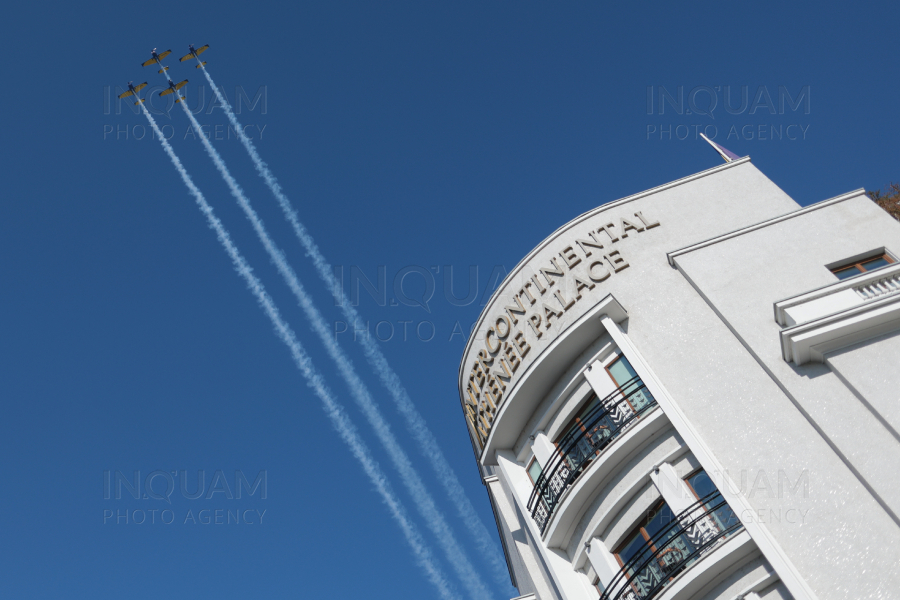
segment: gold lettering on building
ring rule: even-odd
[[[618,225],[611,221],[573,239],[538,268],[538,272],[526,279],[520,289],[511,295],[511,302],[498,308],[500,313],[484,334],[482,347],[475,356],[464,391],[463,406],[467,420],[479,446],[483,448],[507,392],[532,347],[527,335],[538,341],[558,322],[562,322],[564,315],[585,297],[595,296],[603,290],[596,285],[606,281],[615,273],[619,273],[631,266],[619,250],[607,246],[659,226],[660,222],[649,219],[639,211],[618,219]],[[553,293],[543,298],[548,290]]]

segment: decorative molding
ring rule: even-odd
[[[593,497],[606,478],[625,462],[626,458],[655,438],[660,432],[671,426],[665,415],[658,406],[654,406],[608,447],[578,478],[574,483],[563,492],[542,537],[549,547],[563,548],[568,545],[572,531],[587,504]],[[648,481],[642,477],[629,490],[632,494]],[[681,447],[670,454],[676,455],[684,451]]]
[[[730,477],[727,472],[711,450],[696,431],[693,425],[677,404],[628,336],[619,326],[610,319],[606,318],[602,321],[615,342],[625,353],[635,370],[650,390],[659,405],[700,464],[709,473],[719,473],[725,481],[718,489],[730,506],[739,514],[744,510],[754,510],[748,500],[742,495],[734,491],[740,489]],[[747,532],[776,571],[783,582],[796,600],[816,600],[817,596],[771,533],[764,525],[752,519],[743,524]]]
[[[578,216],[555,230],[533,249],[512,269],[498,286],[482,310],[473,329],[476,331],[480,329],[484,318],[499,296],[508,281],[512,280],[542,249],[557,240],[560,234],[593,217],[598,214],[623,205],[703,178],[751,162],[750,155],[732,162],[723,164],[672,182],[623,198],[603,204]],[[459,380],[463,381],[465,361],[470,351],[475,336],[470,336],[466,344],[459,367]]]
[[[900,329],[900,293],[892,294],[871,300],[860,300],[856,306],[784,329],[780,334],[783,359],[798,366],[811,362],[823,362],[825,354],[895,330]]]
[[[667,253],[667,258],[670,266],[675,267],[675,259],[679,256],[710,246],[725,240],[800,216],[831,205],[865,195],[863,187],[850,192],[828,199],[771,219],[711,238],[707,240]]]
[[[506,397],[493,421],[490,432],[480,455],[481,465],[495,464],[495,452],[499,449],[514,447],[529,418],[548,390],[539,389],[537,393],[532,393],[533,389],[547,383],[547,377],[558,377],[564,365],[568,365],[605,331],[599,317],[609,315],[615,323],[624,321],[628,314],[612,294],[608,294],[590,310],[572,323],[550,343],[505,392]]]
[[[775,302],[773,306],[775,321],[784,328],[808,322],[818,318],[837,313],[844,309],[859,305],[864,302],[900,291],[900,263],[898,263],[840,281]]]
[[[689,567],[656,597],[660,600],[690,600],[697,597],[700,591],[712,581],[721,573],[729,570],[752,556],[756,549],[750,536],[745,530],[736,534],[721,545]]]

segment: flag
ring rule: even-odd
[[[701,137],[711,145],[725,161],[729,163],[740,158],[740,157],[720,145],[715,143],[702,133],[700,133]]]

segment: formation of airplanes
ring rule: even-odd
[[[158,73],[163,74],[170,68],[163,65],[162,60],[166,58],[172,51],[171,49],[158,53],[156,47],[151,52],[151,58],[141,64],[144,67],[149,66],[155,63],[161,68]],[[199,55],[209,48],[208,44],[195,49],[192,43],[189,47],[189,53],[179,59],[181,63],[194,57],[198,63],[195,68],[200,68],[208,64],[204,61],[200,61]],[[175,93],[177,98],[175,102],[178,103],[185,98],[176,92],[188,83],[188,78],[178,83],[169,80],[169,87],[160,93],[160,97]],[[147,85],[147,81],[134,87],[133,82],[129,81],[128,86],[129,89],[117,97],[124,98],[132,95],[139,100],[134,104],[137,105],[145,101],[138,97],[138,92]]]

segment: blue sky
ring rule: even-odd
[[[286,6],[252,3],[34,3],[11,5],[4,20],[3,187],[0,221],[0,384],[4,467],[2,595],[15,598],[306,597],[438,598],[378,496],[332,427],[263,313],[233,269],[141,115],[105,102],[130,80],[162,85],[162,75],[140,65],[152,47],[174,50],[166,63],[177,80],[188,78],[187,103],[208,131],[227,137],[226,120],[197,69],[176,61],[189,44],[210,44],[208,70],[234,103],[237,89],[266,98],[239,116],[328,260],[337,267],[349,295],[356,273],[375,280],[383,266],[387,290],[382,298],[360,292],[359,310],[406,387],[489,532],[495,528],[459,408],[455,376],[465,337],[494,281],[558,226],[595,206],[720,164],[720,158],[695,135],[700,130],[753,163],[803,205],[860,187],[879,188],[899,179],[896,160],[898,82],[889,28],[900,10],[891,4],[696,3],[665,6],[647,3],[302,3]],[[320,344],[177,107],[156,118],[172,132],[172,145],[343,403],[458,592],[465,595]],[[274,236],[370,388],[494,598],[510,598],[516,591],[494,577],[347,330],[330,291],[324,288],[234,135],[213,142]],[[126,473],[187,472],[191,490],[201,469],[209,486],[214,473],[267,474],[267,497],[185,499],[177,487],[170,504],[154,498],[104,499],[104,471]],[[191,523],[203,511],[266,510],[262,523]],[[173,510],[173,524],[104,521],[104,511]],[[445,276],[452,265],[455,296],[466,297],[470,266],[478,275],[472,301],[450,301]],[[780,111],[778,90],[805,101]],[[658,105],[661,90],[677,98],[680,87],[683,101]],[[738,111],[744,85],[749,105]],[[427,310],[412,300],[430,296]]]

